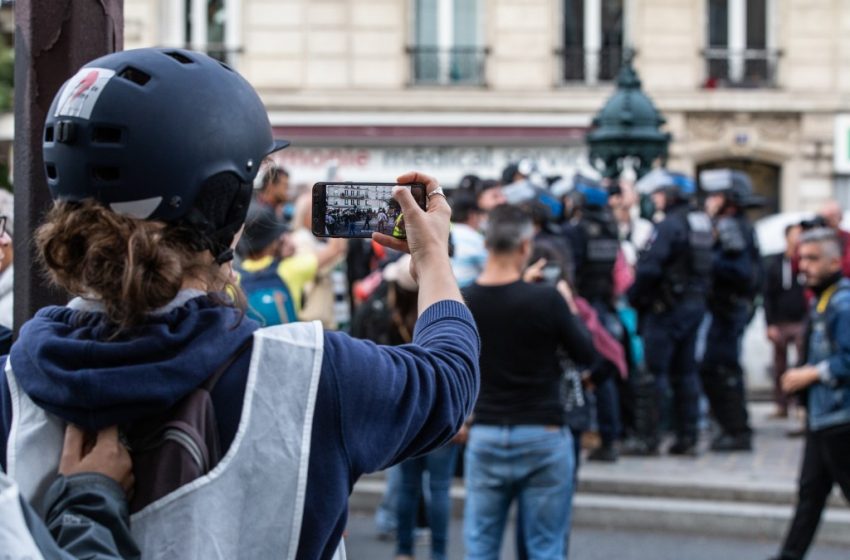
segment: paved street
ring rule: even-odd
[[[623,457],[615,464],[583,462],[580,477],[580,489],[575,498],[572,558],[580,560],[610,559],[699,560],[768,558],[774,552],[786,529],[795,498],[796,480],[803,438],[791,438],[786,434],[801,425],[798,418],[780,420],[770,419],[771,403],[750,404],[752,423],[756,433],[753,453],[718,454],[705,451],[697,458],[660,457],[650,458]],[[390,558],[393,552],[393,545],[376,540],[370,514],[383,488],[383,478],[377,475],[359,482],[353,495],[348,547],[352,557]],[[850,510],[836,492],[808,560],[850,559]],[[462,558],[461,527],[463,488],[459,483],[452,490],[455,516],[451,530],[451,558]],[[513,551],[504,546],[503,559],[514,559]],[[703,447],[707,446],[709,436],[705,433]],[[422,547],[420,557],[427,557],[426,549]]]
[[[583,527],[577,527],[573,533],[569,560],[765,560],[776,552],[776,543],[767,540],[718,537],[682,533],[637,531],[620,531]],[[392,559],[395,551],[394,544],[378,540],[375,535],[371,517],[361,513],[350,517],[346,546],[349,558],[377,560]],[[847,547],[827,546],[815,546],[806,560],[846,560],[850,555]],[[462,527],[460,519],[454,519],[451,527],[449,559],[459,559],[464,556],[461,538]],[[417,558],[424,559],[429,558],[429,548],[423,544],[417,547]],[[512,560],[516,558],[511,548],[505,543],[501,560]],[[513,531],[512,526],[507,536],[512,539]]]

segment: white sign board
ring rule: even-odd
[[[296,183],[322,181],[326,180],[392,182],[398,175],[411,170],[418,170],[434,176],[443,184],[450,187],[456,185],[464,175],[472,173],[486,179],[499,179],[504,168],[509,164],[527,158],[537,163],[540,172],[547,176],[571,174],[578,168],[587,166],[587,149],[583,146],[555,147],[491,147],[458,146],[446,147],[290,147],[275,154],[275,160],[289,170],[292,181]]]
[[[834,140],[834,171],[839,174],[850,174],[850,114],[837,115],[835,119]]]

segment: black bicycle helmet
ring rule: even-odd
[[[43,151],[47,183],[55,200],[79,201],[92,198],[117,212],[138,218],[177,223],[185,222],[199,232],[199,246],[211,250],[219,263],[230,259],[227,248],[244,221],[251,195],[251,185],[265,156],[290,144],[286,141],[275,141],[265,108],[251,85],[227,65],[200,53],[177,49],[147,48],[114,53],[89,62],[60,89],[52,103],[44,126]]]

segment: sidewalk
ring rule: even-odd
[[[615,464],[583,462],[579,475],[579,487],[574,506],[574,523],[583,526],[624,529],[673,530],[754,538],[781,539],[791,517],[796,494],[796,480],[804,442],[803,437],[789,438],[785,433],[799,426],[797,420],[768,420],[773,404],[755,403],[750,405],[751,421],[755,434],[753,452],[724,454],[707,452],[708,436],[703,434],[702,454],[696,458],[662,456],[650,458],[623,457]],[[850,510],[836,491],[823,518],[817,541],[850,546]],[[380,474],[364,478],[355,487],[351,502],[353,510],[374,510],[383,491],[383,479]],[[455,515],[461,516],[465,491],[458,480],[452,491]]]

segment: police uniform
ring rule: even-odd
[[[635,388],[635,418],[636,436],[645,446],[645,453],[653,453],[658,447],[657,400],[668,380],[672,389],[676,441],[669,451],[675,454],[694,453],[697,439],[698,405],[699,388],[696,371],[695,348],[699,327],[705,314],[705,299],[711,266],[712,231],[710,219],[704,213],[692,211],[687,201],[680,199],[666,209],[665,218],[659,223],[647,249],[637,262],[635,282],[629,292],[630,302],[640,311],[646,356],[647,378]],[[655,395],[646,394],[654,388]]]
[[[597,186],[579,185],[577,190],[583,194],[581,216],[573,225],[570,232],[576,264],[576,288],[579,295],[585,299],[594,307],[604,327],[618,340],[623,339],[623,329],[613,307],[614,295],[613,273],[619,249],[619,238],[617,226],[607,205],[607,194]],[[596,386],[597,411],[600,434],[603,446],[598,454],[591,454],[590,459],[614,460],[617,456],[612,447],[615,440],[619,438],[621,429],[619,395],[614,379],[608,379]]]
[[[751,450],[751,429],[749,425],[743,372],[740,362],[741,342],[753,309],[753,301],[761,285],[762,265],[756,235],[743,210],[752,198],[752,186],[748,176],[740,172],[729,170],[711,170],[700,175],[705,192],[725,194],[726,202],[714,222],[716,240],[713,249],[713,263],[712,284],[708,300],[710,320],[700,372],[703,388],[721,432],[712,442],[712,450],[721,451]]]

